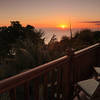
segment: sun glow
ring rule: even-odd
[[[62,24],[58,26],[59,28],[64,29],[68,28],[68,25],[64,24]]]
[[[65,25],[61,25],[61,29],[62,27],[63,29],[67,27]]]

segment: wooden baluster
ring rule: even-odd
[[[58,94],[57,92],[58,96],[58,99],[56,100],[61,100],[62,98],[62,82],[61,78],[62,78],[61,72],[62,70],[61,69],[63,68],[59,68],[58,71],[57,79],[58,89]]]
[[[62,96],[61,98],[62,94],[62,83],[61,78],[62,77],[61,74],[62,69],[61,71],[62,68],[60,67],[58,68],[57,69],[57,79],[55,83],[55,85],[57,88],[57,100],[61,100]],[[59,64],[59,66],[60,66],[60,65]]]
[[[60,70],[61,71],[60,74],[61,79],[60,82],[60,91],[61,95],[60,96],[60,100],[63,100],[64,99],[63,90],[63,65]]]
[[[16,89],[14,88],[12,89],[11,89],[9,93],[10,95],[11,100],[16,100]]]
[[[30,100],[30,95],[29,91],[30,93],[29,88],[29,82],[26,82],[24,86],[24,90],[25,96],[24,95],[25,99],[26,100]]]
[[[44,88],[44,96],[43,94],[44,100],[48,100],[48,75],[46,73],[44,76],[44,80],[43,84]]]
[[[52,80],[51,80],[51,97],[52,99],[51,100],[54,100],[55,99],[55,95],[57,95],[56,91],[57,90],[54,84],[55,84],[56,78],[57,78],[57,72],[55,72],[55,69],[54,70],[52,70],[52,76],[51,77]],[[57,69],[56,69],[57,70]],[[56,94],[55,93],[56,93]]]
[[[74,72],[75,74],[74,69],[74,53],[72,48],[70,48],[67,50],[67,54],[69,59],[69,68],[70,66],[69,71],[70,83],[69,81],[70,85],[69,83],[70,89],[69,99],[72,100],[73,99],[74,87]]]
[[[62,72],[63,75],[62,76],[63,80],[62,78],[63,86],[63,97],[64,95],[63,100],[70,100],[69,96],[70,92],[70,67],[68,63],[68,65],[64,64],[66,65],[63,65],[63,74]]]
[[[39,86],[40,78],[36,78],[35,80],[34,78],[34,87],[33,85],[34,92],[33,97],[34,95],[34,100],[39,100]]]
[[[57,95],[56,93],[57,96],[56,99],[59,100],[60,100],[59,96],[60,98],[60,68],[56,68],[57,72],[56,71],[57,75],[57,80],[55,82],[55,84],[54,84],[57,89],[56,90]]]

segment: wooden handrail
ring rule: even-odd
[[[35,68],[29,70],[16,75],[6,79],[0,81],[0,93],[11,88],[13,88],[26,82],[27,81],[31,80],[45,73],[46,73],[51,70],[55,68],[57,65],[58,64],[60,63],[63,64],[65,60],[67,63],[68,59],[67,58],[69,57],[65,56],[63,57],[58,59],[50,62],[43,65],[41,65]]]
[[[100,47],[100,43],[97,43],[93,45],[80,50],[76,51],[75,54],[76,56],[80,55],[79,56],[84,54],[85,53],[89,52],[90,51],[99,47]]]
[[[58,81],[60,82],[59,80],[61,80],[60,78],[62,77],[62,79],[63,83],[60,84],[63,84],[62,89],[68,89],[63,91],[66,92],[67,95],[64,98],[68,97],[69,93],[69,88],[70,88],[69,86],[65,86],[65,85],[69,85],[71,80],[70,79],[70,62],[71,64],[70,59],[68,56],[63,56],[65,57],[62,57],[58,59],[37,67],[21,73],[6,79],[0,81],[0,94],[4,92],[11,91],[13,90],[15,95],[15,88],[21,85],[25,85],[26,88],[25,91],[30,89],[28,88],[30,80],[32,80],[42,76],[48,74],[48,72],[49,72],[56,68],[59,69],[61,68],[62,69],[62,73],[58,74],[58,79],[59,79]],[[73,59],[74,59],[73,65],[75,65],[75,67],[74,72],[75,70],[75,74],[76,82],[78,79],[79,81],[81,76],[81,69],[83,69],[88,70],[88,66],[93,63],[96,58],[96,57],[94,53],[97,53],[93,51],[96,51],[100,48],[100,44],[98,43],[96,44],[81,50],[75,52],[74,55]],[[83,64],[82,61],[83,59],[81,58],[86,58],[86,55],[88,55],[87,58],[89,62],[89,65],[87,61],[86,64],[83,65],[86,66],[86,67],[81,66],[81,64],[77,61],[81,61],[82,65]],[[29,94],[27,94],[27,98],[29,98]],[[44,82],[47,84],[47,81]],[[28,93],[30,92],[26,92],[24,93]],[[14,97],[16,96],[12,97],[12,98],[16,98]],[[47,79],[47,78],[48,77],[44,78]],[[75,56],[75,60],[74,58]],[[91,58],[91,62],[90,60]],[[83,71],[85,70],[82,70]],[[77,74],[78,73],[80,74]]]

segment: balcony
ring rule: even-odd
[[[95,66],[100,65],[99,61],[100,53],[100,44],[98,43],[91,46],[75,52],[73,55],[67,55],[58,59],[45,64],[29,70],[21,73],[17,75],[11,77],[0,81],[0,100],[72,100],[72,96],[74,92],[74,91],[73,87],[76,82],[87,79],[91,77],[92,77],[92,71],[93,73],[92,67]],[[77,98],[73,99],[76,100],[77,100]],[[83,94],[82,95],[83,97]]]

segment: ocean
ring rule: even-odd
[[[70,33],[69,29],[65,29],[55,28],[41,28],[41,30],[45,33],[44,38],[45,36],[45,43],[48,43],[53,35],[54,34],[55,34],[58,41],[60,41],[62,37],[62,36],[66,36],[70,37]],[[75,28],[73,29],[72,30],[72,36],[75,36],[75,33],[81,31],[79,30],[84,30],[81,28]],[[94,31],[95,30],[100,30],[100,29],[90,29]]]

